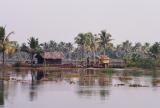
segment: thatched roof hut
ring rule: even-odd
[[[64,53],[63,52],[59,52],[55,51],[56,52],[44,52],[43,58],[46,59],[63,59],[64,57]]]
[[[55,51],[56,52],[44,52],[43,57],[47,65],[48,64],[62,64],[62,59],[64,59],[64,53],[63,52],[59,52]]]
[[[42,54],[37,54],[35,57],[37,58],[38,64],[44,64],[42,63],[51,64],[62,64],[62,59],[64,59],[64,53],[63,52],[59,52],[56,51],[52,52],[45,52]]]

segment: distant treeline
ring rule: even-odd
[[[128,40],[125,41],[120,44],[116,45],[112,42],[113,39],[111,34],[109,33],[105,30],[103,30],[96,34],[90,33],[92,32],[83,33],[79,33],[74,39],[74,43],[68,42],[67,43],[62,41],[62,42],[57,43],[54,39],[46,42],[42,43],[39,42],[38,38],[34,37],[33,36],[28,39],[26,39],[26,42],[20,45],[19,46],[18,42],[12,41],[9,39],[10,35],[14,33],[15,32],[11,32],[7,34],[6,35],[5,27],[0,27],[0,50],[2,53],[2,60],[4,63],[5,55],[10,55],[15,53],[16,52],[25,52],[29,54],[30,56],[31,62],[33,59],[35,54],[40,54],[46,51],[60,51],[64,53],[65,55],[65,59],[79,60],[83,60],[87,58],[88,56],[90,59],[94,59],[97,57],[102,54],[107,55],[111,58],[116,59],[121,59],[125,60],[128,65],[131,66],[143,65],[146,66],[159,65],[160,53],[160,42],[156,42],[153,44],[151,44],[147,42],[142,44],[141,42],[134,43],[134,44]],[[72,44],[77,44],[75,45]]]

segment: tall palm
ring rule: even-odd
[[[28,53],[29,52],[29,48],[27,47],[26,43],[22,43],[22,45],[20,47],[20,51],[27,52]]]
[[[84,56],[85,51],[86,39],[86,35],[83,33],[79,33],[75,38],[75,43],[79,45],[78,46],[81,48],[82,54],[82,59]]]
[[[88,49],[92,52],[94,61],[95,61],[95,54],[97,50],[99,41],[99,37],[98,39],[97,35],[93,35],[93,34],[89,32],[90,33],[86,33],[88,42],[87,43]]]
[[[99,33],[100,37],[100,46],[102,46],[104,51],[104,55],[105,55],[105,51],[107,46],[110,42],[110,41],[114,40],[110,38],[113,36],[111,34],[106,32],[106,30],[103,30]]]
[[[52,40],[50,41],[48,47],[49,45],[49,50],[52,51],[58,50],[57,49],[57,43],[54,41]]]
[[[145,54],[149,53],[150,45],[150,43],[146,43],[148,42],[144,43],[144,46],[143,44],[142,49]]]
[[[19,49],[19,44],[15,41],[10,41],[9,44],[10,45],[6,48],[5,53],[8,54],[12,54],[18,51]]]
[[[69,56],[69,60],[71,57],[71,51],[73,50],[73,46],[72,43],[69,42],[65,44],[65,47]]]
[[[151,46],[150,50],[157,60],[158,57],[159,59],[160,57],[160,42],[156,42]]]
[[[142,50],[142,45],[139,41],[138,44],[137,42],[133,48],[133,51],[136,52],[141,52]]]
[[[5,27],[0,27],[0,48],[2,52],[3,62],[4,65],[5,57],[5,51],[10,47],[11,47],[12,42],[10,41],[9,40],[10,35],[14,34],[14,32],[11,32],[7,34],[6,33]]]
[[[28,50],[31,55],[31,63],[33,63],[34,54],[37,53],[39,53],[41,50],[39,44],[38,38],[32,37],[31,36],[28,40],[29,50]]]
[[[65,50],[65,45],[66,43],[61,41],[58,45],[58,46],[57,50],[60,51],[65,52],[66,48]]]
[[[132,47],[132,43],[130,42],[128,41],[130,40],[126,40],[126,41],[122,43],[122,50],[126,51],[125,52],[125,53],[129,53],[131,51]]]

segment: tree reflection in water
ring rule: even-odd
[[[4,85],[2,80],[0,80],[0,105],[4,105]]]
[[[37,93],[37,86],[38,86],[38,82],[37,82],[37,79],[41,79],[38,77],[38,74],[39,72],[33,70],[31,70],[31,77],[33,78],[31,79],[31,84],[30,84],[30,92],[29,91],[30,101],[34,101],[37,97],[38,93]],[[41,75],[40,76],[41,76]],[[37,77],[38,77],[38,78]]]
[[[157,87],[159,85],[159,81],[156,79],[160,77],[159,76],[158,73],[156,69],[153,69],[152,72],[152,85],[153,87]]]
[[[58,82],[59,81],[63,81],[63,72],[59,71],[61,72],[57,71],[59,72],[52,72],[41,70],[31,70],[31,78],[32,76],[31,80],[30,89],[29,95],[30,97],[30,101],[34,101],[37,97],[38,95],[37,91],[38,93],[38,88],[40,84],[44,81],[54,81]]]
[[[0,105],[4,105],[4,81],[2,79],[4,75],[4,74],[3,70],[1,73],[0,71],[0,78],[1,76],[0,85]]]
[[[110,90],[109,89],[112,84],[112,76],[110,75],[105,74],[101,74],[98,79],[99,86],[101,87],[99,94],[100,92],[100,96],[102,100],[106,100],[106,97],[109,97],[110,93]]]
[[[79,83],[79,87],[78,94],[81,96],[91,96],[100,95],[100,96],[102,100],[106,100],[106,97],[109,97],[110,93],[110,92],[109,88],[112,82],[112,79],[110,75],[103,74],[99,75],[98,75],[94,69],[85,69],[87,70],[82,70],[80,74]],[[100,87],[100,88],[98,87],[99,85]]]
[[[30,87],[30,101],[34,101],[32,100],[36,99],[37,95],[38,95],[37,90],[38,92],[37,88],[38,90],[38,85],[39,85],[41,80],[45,77],[45,72],[43,70],[39,70],[35,71],[36,70],[31,70],[31,78],[32,76]]]
[[[95,75],[96,75],[95,71],[90,69],[85,69],[87,70],[82,70],[80,74],[79,83],[80,86],[94,86],[95,84],[95,79],[96,79]]]

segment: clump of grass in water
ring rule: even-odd
[[[111,75],[116,72],[115,71],[113,68],[108,68],[104,70],[103,69],[103,73],[105,73]]]

